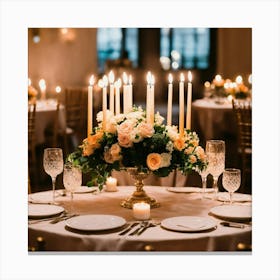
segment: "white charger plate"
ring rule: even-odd
[[[79,216],[71,218],[66,221],[66,225],[70,228],[82,231],[98,231],[109,230],[117,228],[122,226],[126,224],[126,220],[123,218],[118,216],[110,215],[81,215],[83,216]]]
[[[97,190],[97,187],[92,187],[82,186],[78,188],[73,192],[76,194],[88,193],[93,192]]]
[[[28,217],[31,218],[39,218],[48,217],[60,214],[61,213],[64,211],[64,208],[60,206],[55,205],[39,204],[29,204],[28,207]]]
[[[168,187],[167,190],[171,192],[178,193],[202,193],[203,189],[199,187]],[[209,193],[214,191],[214,189],[212,188],[206,188],[205,191],[205,193]]]
[[[214,219],[206,217],[192,216],[177,216],[179,217],[174,217],[165,219],[161,222],[161,226],[164,228],[175,231],[184,232],[199,232],[211,229],[217,226],[217,222]]]
[[[233,193],[232,200],[234,202],[251,202],[252,200],[252,196],[248,194],[237,193]],[[218,195],[218,200],[221,201],[229,202],[230,201],[230,197],[228,192],[220,192]]]
[[[211,213],[218,217],[222,218],[238,220],[248,220],[252,218],[252,207],[247,205],[220,205],[210,209],[210,213]]]

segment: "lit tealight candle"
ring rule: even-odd
[[[46,99],[46,83],[44,79],[40,79],[39,84],[40,89],[41,93],[41,99],[44,100]]]
[[[113,177],[108,177],[106,181],[106,191],[110,192],[114,192],[117,191],[117,179]]]
[[[148,220],[150,217],[150,206],[149,204],[144,202],[139,202],[141,203],[137,203],[133,204],[133,215],[136,220]]]

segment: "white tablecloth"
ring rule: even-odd
[[[57,101],[52,99],[48,99],[46,100],[38,100],[36,103],[36,113],[35,130],[35,134],[36,144],[43,144],[45,141],[45,129],[49,126],[53,126],[56,120]],[[58,129],[65,129],[66,125],[65,110],[63,105],[60,105],[60,108],[58,116]]]
[[[215,229],[197,233],[189,233],[169,231],[158,226],[149,229],[139,236],[118,236],[119,229],[96,233],[77,232],[69,229],[65,226],[65,222],[60,222],[56,224],[51,224],[46,221],[28,226],[28,234],[29,246],[36,246],[36,238],[41,236],[45,239],[47,251],[144,251],[145,245],[152,245],[155,251],[234,251],[240,241],[251,245],[251,225],[243,229],[226,227],[220,225]],[[201,195],[197,193],[177,193],[169,192],[165,186],[159,187],[146,186],[145,189],[149,196],[156,198],[161,203],[161,207],[157,208],[151,210],[151,219],[160,220],[171,217],[188,215],[195,216],[209,217],[209,210],[213,207],[222,204],[222,202],[206,199],[201,200]],[[76,213],[83,214],[105,214],[116,215],[124,218],[128,221],[133,221],[132,210],[121,207],[120,204],[122,200],[131,195],[135,188],[131,186],[120,186],[117,192],[103,192],[95,194],[91,193],[74,195],[74,208]],[[70,205],[70,196],[65,197],[58,197],[57,200],[65,209],[69,209]],[[43,195],[49,196],[51,192],[44,192]],[[32,194],[33,198],[37,194]],[[218,221],[219,219],[212,217]]]
[[[231,103],[227,102],[223,104],[216,104],[214,100],[202,99],[197,99],[192,104],[192,130],[196,131],[201,139],[205,141],[213,139],[224,139],[224,136],[229,134],[234,135],[237,133],[237,128],[235,122],[234,114]]]

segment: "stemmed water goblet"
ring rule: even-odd
[[[73,165],[73,164],[69,162],[64,165],[63,174],[63,184],[65,189],[70,192],[71,196],[71,210],[70,210],[73,214],[73,197],[75,190],[77,190],[82,184],[82,173],[80,168]]]
[[[51,176],[52,181],[53,199],[53,203],[55,203],[55,189],[56,179],[59,174],[63,172],[63,154],[62,149],[58,148],[46,148],[45,150],[44,148],[43,163],[44,169],[47,174]]]
[[[208,167],[206,165],[201,171],[199,168],[198,172],[201,177],[202,183],[202,191],[201,198],[202,200],[205,196],[206,190],[207,181],[207,177],[209,173]]]
[[[217,184],[219,176],[221,175],[225,168],[225,142],[221,140],[208,140],[206,143],[206,152],[208,163],[208,170],[211,175],[212,173],[213,179],[213,186],[215,193],[215,198],[217,198],[218,192],[218,186]]]
[[[228,168],[223,171],[223,175],[222,182],[224,189],[228,191],[229,193],[229,198],[230,204],[232,204],[232,200],[233,194],[236,190],[238,190],[241,184],[241,173],[240,169],[230,168]]]

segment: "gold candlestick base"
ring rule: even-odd
[[[155,208],[160,207],[160,203],[156,201],[156,199],[149,197],[146,193],[143,188],[144,186],[143,180],[147,178],[149,174],[144,172],[139,172],[137,168],[131,167],[133,168],[127,168],[127,170],[132,177],[132,178],[136,180],[135,184],[136,188],[136,191],[129,197],[125,200],[120,203],[122,207],[131,209],[133,208],[133,204],[140,202],[144,202],[149,204],[151,208]]]

